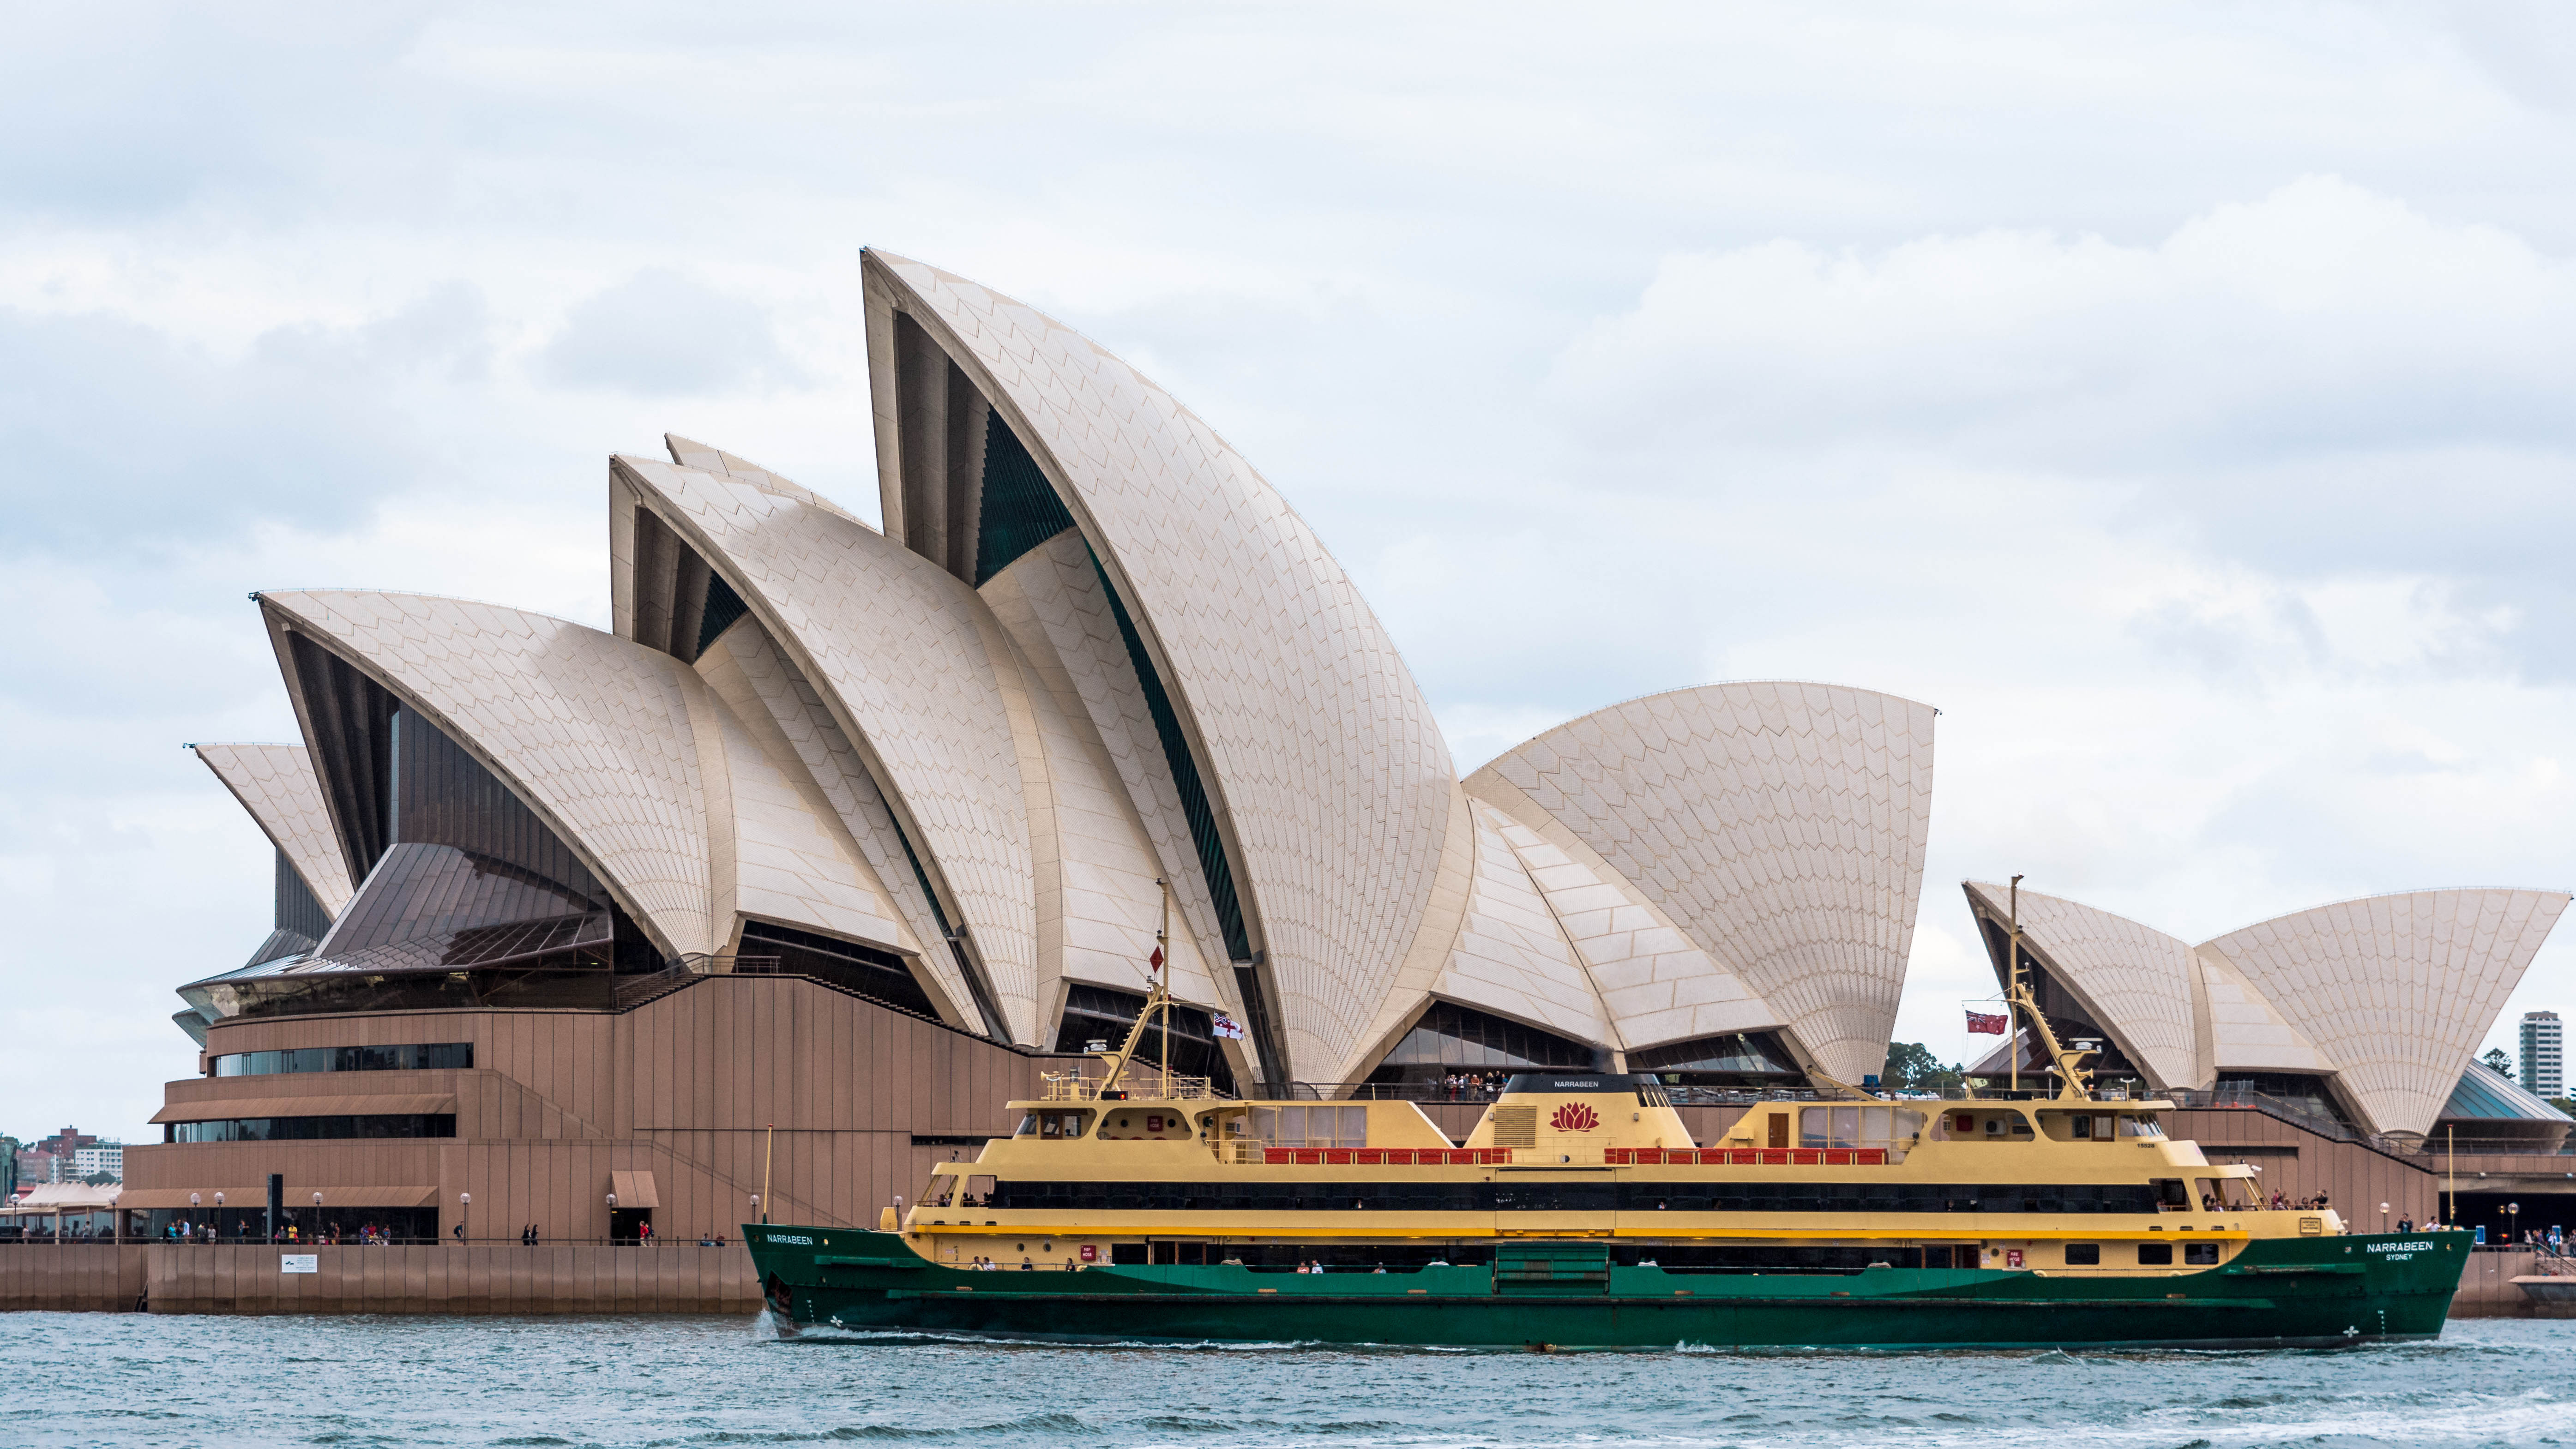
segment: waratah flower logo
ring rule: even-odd
[[[1567,1103],[1558,1107],[1551,1119],[1552,1129],[1562,1132],[1587,1132],[1597,1128],[1600,1120],[1596,1112],[1590,1106],[1580,1103]]]

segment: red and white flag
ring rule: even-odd
[[[1985,1014],[1971,1011],[1966,1013],[1967,1031],[1973,1034],[2007,1034],[2008,1016],[2001,1014]]]
[[[1212,1022],[1214,1034],[1221,1038],[1238,1040],[1244,1038],[1246,1034],[1243,1028],[1223,1011],[1213,1013]]]

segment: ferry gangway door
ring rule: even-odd
[[[1606,1296],[1609,1290],[1610,1270],[1609,1245],[1601,1242],[1567,1241],[1522,1241],[1500,1243],[1495,1250],[1493,1277],[1495,1294],[1509,1296]]]

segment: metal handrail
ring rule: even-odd
[[[1199,1101],[1220,1099],[1209,1078],[1133,1068],[1120,1078],[1117,1089],[1125,1099]],[[1097,1102],[1105,1079],[1069,1074],[1041,1074],[1042,1101]]]

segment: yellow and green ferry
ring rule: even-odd
[[[1623,1074],[1528,1072],[1512,1077],[1460,1145],[1410,1101],[1235,1100],[1133,1059],[1162,997],[1159,986],[1132,1034],[1093,1071],[1047,1079],[1042,1099],[1014,1102],[1019,1127],[968,1162],[940,1163],[918,1200],[885,1208],[877,1229],[750,1224],[743,1229],[774,1318],[783,1325],[1104,1341],[1306,1341],[1456,1346],[2313,1347],[2436,1337],[2469,1256],[2468,1233],[2354,1234],[2336,1212],[2268,1209],[2249,1166],[2214,1164],[2161,1129],[2168,1102],[2095,1097],[2081,1063],[2039,1022],[2037,1035],[2060,1062],[2051,1093],[1894,1102],[1827,1082],[1832,1099],[1757,1102],[1713,1142],[1695,1142],[1657,1079]]]

